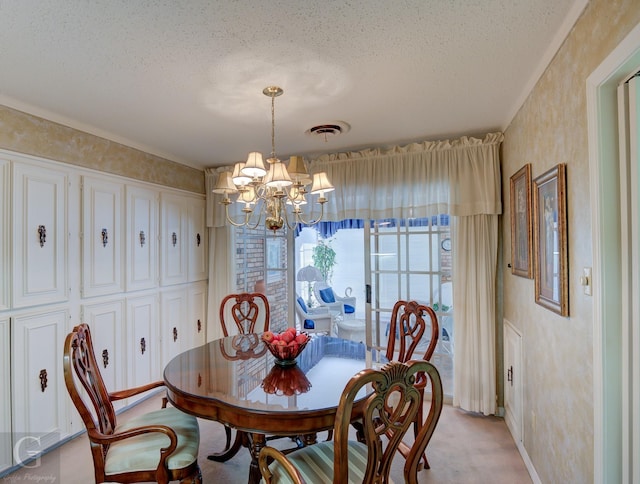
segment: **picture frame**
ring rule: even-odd
[[[532,249],[532,207],[531,184],[531,164],[526,164],[510,178],[511,236],[511,270],[512,274],[530,279],[533,277]]]
[[[533,195],[534,241],[535,265],[535,302],[540,305],[563,316],[569,316],[568,285],[567,213],[566,204],[566,164],[558,164],[553,168],[534,179]]]

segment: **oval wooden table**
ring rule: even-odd
[[[275,359],[262,343],[258,334],[228,336],[182,353],[171,360],[165,369],[164,376],[169,401],[176,407],[195,416],[218,421],[245,433],[246,438],[243,444],[249,448],[252,458],[249,474],[249,483],[259,482],[261,478],[257,463],[258,454],[265,444],[265,435],[304,436],[305,444],[314,444],[316,432],[332,429],[341,393],[349,379],[362,369],[382,366],[386,360],[383,354],[360,343],[322,335],[314,336],[297,359],[297,365],[283,368],[274,364]],[[239,450],[239,446],[211,459],[225,461]],[[364,392],[354,405],[354,416],[359,412],[358,403],[365,396]]]

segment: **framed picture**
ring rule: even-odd
[[[532,231],[531,208],[531,164],[526,164],[510,178],[511,228],[511,255],[512,263],[511,268],[514,275],[525,277],[531,279],[533,274],[532,267]]]
[[[535,302],[563,316],[569,316],[568,293],[568,262],[567,237],[566,182],[566,164],[560,164],[534,179],[533,199],[535,270]]]

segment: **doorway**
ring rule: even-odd
[[[594,482],[640,482],[640,463],[637,458],[640,448],[640,399],[639,394],[640,364],[637,356],[640,351],[638,322],[640,318],[638,307],[627,303],[638,300],[637,278],[627,268],[638,261],[638,241],[637,172],[635,183],[627,184],[628,173],[638,169],[639,160],[626,159],[627,147],[620,148],[617,127],[623,123],[618,116],[627,108],[617,102],[619,86],[636,72],[640,63],[640,25],[637,25],[619,45],[587,79],[587,87],[591,196],[594,201],[592,213],[593,240],[594,350]]]

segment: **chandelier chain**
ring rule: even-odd
[[[271,157],[275,163],[276,156],[275,147],[275,95],[271,93],[271,116],[272,120],[271,125],[271,142],[272,146]]]

